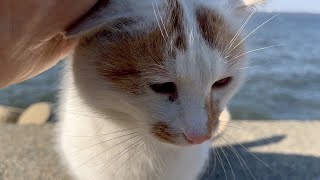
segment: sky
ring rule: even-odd
[[[270,11],[274,11],[297,12],[316,13],[320,13],[320,0],[267,0],[267,3],[262,10]]]

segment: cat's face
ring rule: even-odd
[[[80,21],[74,28],[70,30],[70,35],[77,35],[81,34],[82,38],[74,55],[73,68],[77,85],[86,102],[100,112],[105,114],[122,123],[138,124],[147,136],[154,137],[162,142],[179,145],[200,144],[210,139],[219,126],[219,116],[242,82],[244,75],[243,69],[247,62],[243,54],[245,49],[240,35],[236,34],[238,30],[234,17],[238,6],[220,0],[221,3],[201,0],[188,1],[176,0],[124,1],[101,1],[89,16]]]

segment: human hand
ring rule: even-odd
[[[0,0],[0,88],[29,79],[39,74],[53,66],[61,59],[63,58],[73,49],[77,42],[75,39],[64,39],[62,33],[74,22],[88,11],[98,0],[22,0]]]

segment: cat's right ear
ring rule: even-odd
[[[267,0],[241,0],[240,3],[237,8],[241,13],[241,11],[245,12],[249,12],[256,8],[257,8],[257,6],[261,5],[265,3],[266,3]]]
[[[66,38],[74,38],[81,37],[89,33],[92,33],[99,30],[101,28],[107,26],[120,19],[122,19],[122,20],[131,15],[130,10],[127,10],[125,6],[124,7],[120,0],[120,2],[115,1],[111,0],[99,0],[97,4],[86,14],[84,16],[74,23],[66,30],[65,35]]]

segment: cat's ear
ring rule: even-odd
[[[266,0],[243,0],[245,5],[245,6],[249,7],[253,7],[266,2]]]
[[[249,12],[256,9],[259,6],[265,3],[267,1],[265,0],[235,0],[238,1],[236,9],[240,12]]]
[[[123,23],[126,19],[126,17],[130,17],[132,14],[128,8],[127,10],[122,1],[104,0],[99,0],[97,4],[86,14],[81,18],[70,26],[66,31],[65,33],[65,37],[68,38],[80,37],[89,33],[90,33],[94,32],[98,30],[102,27],[105,27],[109,25],[111,26],[116,22],[123,21]]]

